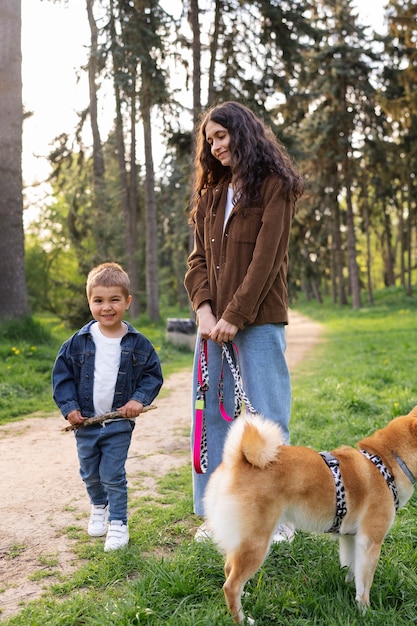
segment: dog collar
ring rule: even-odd
[[[321,456],[331,471],[334,479],[336,491],[336,514],[331,528],[326,532],[331,533],[339,533],[344,516],[346,515],[347,509],[344,485],[342,479],[338,459],[329,452],[320,452]]]
[[[396,461],[404,473],[411,483],[413,486],[416,482],[416,479],[404,461],[397,455],[393,452],[392,453]]]
[[[398,493],[393,476],[392,475],[384,464],[381,458],[377,455],[371,454],[364,450],[359,450],[367,459],[371,461],[380,472],[386,482],[388,487],[393,495],[396,512],[399,507],[399,500]]]

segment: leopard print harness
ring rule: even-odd
[[[336,514],[331,528],[325,532],[332,533],[339,533],[343,519],[347,512],[346,497],[345,490],[342,478],[338,459],[329,452],[321,452],[320,454],[332,473],[334,479],[336,490]],[[389,471],[379,456],[371,454],[364,450],[359,450],[368,460],[372,462],[379,471],[385,480],[392,494],[394,500],[395,510],[397,511],[399,507],[399,500],[398,493],[393,476]]]
[[[343,519],[347,512],[346,497],[345,490],[342,478],[338,459],[329,452],[320,452],[320,454],[332,473],[335,484],[336,492],[336,513],[331,528],[325,532],[332,533],[339,533]]]
[[[382,460],[378,455],[372,454],[364,450],[359,450],[368,460],[372,462],[379,471],[385,480],[387,485],[391,492],[393,497],[395,506],[395,510],[397,511],[399,507],[399,498],[397,489],[395,483],[394,478],[387,468],[384,464]]]

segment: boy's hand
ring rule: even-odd
[[[70,424],[73,425],[81,424],[84,420],[86,418],[82,417],[80,410],[73,410],[67,415],[67,419]]]
[[[139,416],[143,410],[144,407],[143,404],[135,400],[131,399],[123,406],[117,409],[125,418],[134,418]]]

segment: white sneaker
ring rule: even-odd
[[[128,526],[121,521],[117,520],[111,520],[107,533],[104,549],[105,552],[118,549],[123,547],[127,545],[129,541],[129,533]]]
[[[272,543],[280,543],[286,541],[291,542],[295,535],[295,531],[293,527],[289,525],[285,524],[279,524],[275,529],[273,536]]]
[[[211,533],[206,523],[203,523],[197,530],[194,536],[194,540],[198,542],[203,542],[209,540],[211,540]]]
[[[104,505],[92,505],[90,517],[88,525],[88,534],[93,537],[99,537],[105,535],[107,531],[108,523],[108,506]]]

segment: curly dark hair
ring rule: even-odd
[[[239,207],[247,208],[259,202],[262,183],[269,174],[276,174],[281,178],[283,193],[292,194],[296,200],[302,195],[304,188],[303,178],[295,169],[285,148],[277,139],[270,128],[265,125],[249,108],[237,102],[225,102],[210,109],[203,117],[196,136],[196,146],[194,196],[197,201],[203,190],[214,186],[225,176],[233,176],[233,186]],[[230,137],[231,166],[224,166],[211,154],[211,147],[206,138],[206,126],[209,121],[216,122],[228,130]]]

